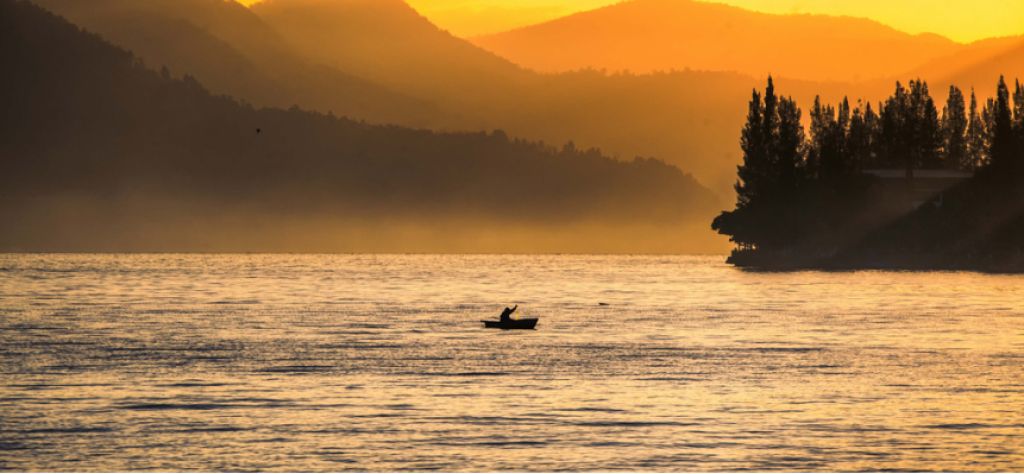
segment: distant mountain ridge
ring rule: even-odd
[[[545,72],[557,72],[591,67],[640,73],[662,70],[683,69],[734,71],[761,78],[769,74],[798,79],[821,81],[860,81],[894,76],[926,62],[952,53],[961,46],[950,40],[933,34],[910,35],[870,20],[819,15],[779,15],[754,12],[731,6],[687,0],[630,0],[613,5],[502,33],[473,38],[474,43],[529,68]]]
[[[931,61],[912,71],[909,75],[933,79],[934,83],[944,85],[954,84],[964,88],[975,88],[980,96],[993,96],[995,84],[992,78],[997,78],[1002,75],[1008,78],[1024,77],[1024,35],[1015,37],[997,38],[971,43],[952,55]]]

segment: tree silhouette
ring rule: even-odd
[[[968,120],[965,107],[964,97],[960,89],[955,86],[950,86],[949,95],[942,114],[942,125],[943,141],[945,156],[944,160],[946,168],[953,169],[960,169],[971,170],[972,166],[968,159],[967,148],[967,134]]]
[[[913,176],[913,169],[921,167],[937,167],[941,165],[941,137],[938,114],[925,82],[920,80],[911,80],[907,89],[897,82],[895,95],[886,100],[882,113],[882,127],[884,163],[888,167],[901,162],[909,179]]]
[[[829,105],[822,105],[820,97],[816,96],[810,112],[810,130],[807,160],[809,170],[813,176],[827,180],[834,176],[841,160],[840,147],[837,141],[835,109]]]
[[[802,112],[794,100],[788,97],[784,97],[779,101],[778,110],[778,127],[773,139],[777,182],[779,189],[787,193],[788,197],[792,197],[793,191],[802,186],[804,162],[802,152],[802,148],[805,141],[803,126],[801,120]]]
[[[874,160],[874,149],[875,133],[874,129],[877,125],[877,118],[869,102],[863,112],[860,105],[854,108],[850,121],[850,125],[847,137],[847,152],[852,171],[860,172]]]
[[[990,152],[991,166],[997,175],[1007,178],[1019,175],[1024,168],[1021,164],[1021,159],[1016,152],[1016,138],[1014,134],[1013,113],[1008,89],[1005,78],[1001,76],[997,88],[996,97],[990,104],[991,125],[990,132]]]
[[[894,95],[887,99],[880,108],[880,129],[882,157],[880,164],[885,167],[891,167],[900,162],[901,158],[909,160],[909,153],[911,135],[910,133],[909,100],[907,92],[901,83],[897,81]]]
[[[986,125],[978,109],[978,105],[975,92],[972,87],[970,100],[969,117],[968,127],[966,133],[966,160],[965,158],[966,169],[977,169],[985,164],[988,151],[986,135]]]
[[[769,76],[763,100],[759,91],[753,91],[748,107],[747,120],[741,133],[740,144],[743,151],[743,164],[738,168],[737,197],[736,212],[725,213],[713,222],[712,227],[722,233],[732,236],[732,240],[742,247],[779,245],[790,239],[796,230],[790,223],[788,208],[789,201],[794,198],[801,187],[804,162],[802,152],[804,133],[801,123],[801,112],[792,98],[776,97],[773,80]]]
[[[747,119],[741,134],[740,144],[743,154],[743,162],[738,169],[738,180],[735,186],[737,197],[737,207],[742,208],[756,201],[766,183],[766,178],[770,164],[768,156],[768,142],[763,125],[765,112],[764,103],[759,92],[755,90],[749,103]],[[769,94],[773,89],[771,77],[769,79]]]
[[[1024,87],[1019,80],[1015,80],[1015,89],[1013,97],[1014,103],[1014,116],[1013,127],[1017,137],[1016,148],[1016,152],[1018,156],[1017,160],[1024,160],[1024,145]]]

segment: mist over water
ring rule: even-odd
[[[1024,470],[1024,278],[966,273],[745,273],[724,265],[721,257],[336,255],[0,255],[0,470],[267,470],[276,471],[483,470],[912,470]],[[480,323],[516,302],[521,316],[541,317],[537,332],[484,331]]]

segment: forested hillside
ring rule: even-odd
[[[540,225],[567,241],[580,238],[581,225],[623,229],[633,226],[661,227],[660,235],[620,234],[592,235],[596,252],[606,245],[682,242],[683,237],[671,233],[708,215],[718,205],[711,193],[679,170],[655,160],[616,161],[594,150],[550,146],[508,138],[503,132],[446,134],[391,126],[377,126],[297,109],[260,109],[209,92],[195,79],[149,70],[132,55],[25,1],[1,0],[0,7],[0,61],[8,67],[1,84],[6,104],[0,116],[4,218],[16,225],[5,226],[0,241],[5,248],[50,248],[70,239],[82,245],[113,239],[122,242],[144,241],[150,227],[174,222],[181,241],[153,245],[157,249],[211,248],[227,230],[209,225],[230,221],[233,230],[287,226],[308,218],[288,231],[274,230],[275,241],[265,245],[280,250],[302,235],[320,235],[319,248],[341,250],[345,245],[331,246],[330,232],[309,222],[326,221],[349,232],[364,224],[380,231],[379,242],[403,240],[385,232],[393,225],[431,226],[435,240],[421,248],[444,250],[443,239],[456,243],[451,250],[502,248],[503,228],[516,224],[522,250],[531,249],[522,229]],[[464,234],[490,231],[493,239],[467,239]],[[263,248],[257,235],[249,235],[252,248]],[[551,238],[544,250],[557,249],[559,241]]]

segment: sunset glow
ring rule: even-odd
[[[723,3],[758,11],[780,14],[820,14],[865,17],[875,20],[909,33],[936,33],[960,42],[969,42],[986,38],[1024,34],[1024,3],[1016,0],[951,0],[938,2],[931,0],[813,0],[724,0]]]
[[[964,43],[984,38],[1022,34],[1024,30],[1024,2],[1009,0],[954,0],[939,2],[924,0],[903,0],[896,2],[885,0],[723,0],[719,2],[757,11],[780,14],[822,14],[867,17],[910,33],[933,32]],[[545,21],[569,14],[616,3],[616,0],[408,0],[410,4],[437,24],[459,36],[469,36],[496,32]],[[240,0],[251,5],[258,0]]]
[[[0,474],[4,472],[482,472],[1024,472],[1024,82],[1024,0],[0,0],[0,335]]]

